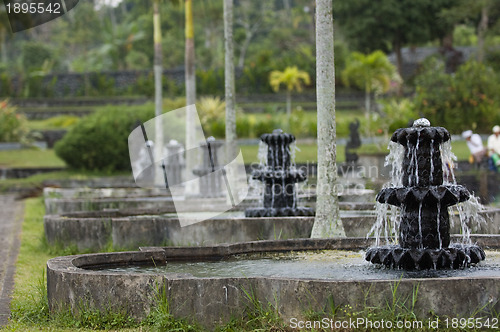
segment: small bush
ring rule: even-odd
[[[256,137],[260,137],[261,135],[266,133],[270,133],[275,129],[276,129],[281,126],[276,122],[272,116],[268,114],[265,119],[256,122],[254,126],[254,133]]]
[[[251,132],[252,134],[251,128],[255,122],[255,116],[251,115],[247,115],[249,116],[241,116],[236,118],[236,129],[237,137],[251,137]]]
[[[17,113],[15,108],[9,104],[7,100],[5,100],[0,102],[0,142],[14,142],[29,143],[29,131],[27,127],[27,121],[24,115]]]

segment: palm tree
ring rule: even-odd
[[[236,122],[235,99],[234,65],[233,36],[233,0],[224,0],[224,22],[225,56],[225,108],[226,124],[225,128],[226,144],[226,150],[227,162],[236,155]]]
[[[155,142],[156,140],[155,149],[155,156],[161,156],[162,152],[163,133],[161,121],[159,117],[162,113],[162,79],[163,69],[162,64],[163,60],[162,55],[162,39],[161,30],[160,7],[160,0],[154,0],[153,5],[153,18],[154,40],[154,68],[155,102]],[[155,182],[160,183],[160,175],[158,171],[155,175]]]
[[[388,91],[391,85],[391,80],[399,80],[396,67],[392,65],[385,54],[381,51],[376,51],[367,55],[357,52],[353,52],[350,57],[342,74],[342,80],[346,86],[354,85],[359,88],[364,89],[365,93],[365,114],[367,125],[367,133],[369,132],[370,122],[371,98],[372,92],[381,93]]]
[[[186,89],[186,93],[187,105],[195,104],[196,100],[195,60],[194,32],[193,15],[193,5],[192,0],[185,0],[185,71]]]
[[[272,71],[270,74],[270,84],[272,88],[275,92],[279,91],[281,84],[285,85],[287,90],[286,97],[286,106],[287,122],[287,126],[289,126],[291,113],[291,95],[293,91],[301,92],[304,83],[306,85],[310,84],[310,78],[307,72],[299,70],[296,66],[292,67],[286,67],[284,71]]]
[[[316,215],[311,235],[312,238],[319,238],[339,236],[345,236],[339,212],[337,187],[336,146],[335,99],[334,44],[332,8],[332,0],[316,0],[316,80],[317,102],[317,127],[318,161]]]
[[[186,102],[187,106],[195,104],[196,100],[196,88],[195,65],[194,27],[193,20],[193,7],[192,0],[185,0],[185,76],[186,98]],[[188,107],[186,110],[186,149],[190,149],[196,146],[196,135],[195,120],[197,115],[195,109]],[[192,153],[188,153],[185,160],[187,169],[192,170],[195,165],[195,157]],[[192,192],[193,189],[190,181],[186,188],[187,192]]]

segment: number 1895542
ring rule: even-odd
[[[21,13],[26,14],[41,14],[45,13],[56,14],[61,14],[61,4],[56,2],[54,3],[48,3],[24,2],[20,3],[16,2],[16,3],[6,3],[6,9],[8,13],[21,14]]]

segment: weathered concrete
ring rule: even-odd
[[[154,215],[138,215],[118,213],[120,211],[103,211],[101,212],[67,214],[62,216],[46,215],[44,219],[45,236],[50,245],[67,246],[75,246],[80,250],[91,250],[95,251],[103,249],[110,245],[119,249],[132,249],[142,246],[183,245],[193,246],[198,245],[211,245],[221,243],[230,243],[250,241],[298,238],[309,237],[311,233],[314,217],[284,217],[252,218],[238,217],[210,219],[187,226],[181,227],[177,218]],[[375,220],[374,214],[358,215],[350,213],[343,216],[342,221],[348,237],[360,237],[367,235]]]
[[[269,302],[276,306],[281,316],[287,321],[292,317],[303,318],[306,311],[311,310],[320,312],[329,306],[328,298],[332,296],[336,306],[351,305],[354,309],[366,306],[378,306],[382,303],[392,303],[393,291],[397,283],[397,298],[411,300],[414,290],[418,285],[418,299],[413,310],[422,320],[432,314],[453,317],[468,317],[479,308],[484,308],[486,316],[487,310],[500,311],[500,276],[464,278],[439,278],[388,280],[331,280],[276,277],[228,278],[197,278],[187,274],[122,274],[82,269],[91,266],[101,266],[107,262],[111,265],[144,263],[153,259],[157,262],[180,260],[218,259],[237,254],[301,250],[350,249],[365,248],[373,244],[373,239],[352,239],[301,239],[278,241],[260,241],[210,247],[184,248],[142,248],[143,252],[135,252],[85,255],[61,257],[50,260],[47,265],[49,303],[51,310],[69,306],[75,312],[82,302],[100,309],[113,307],[123,309],[136,318],[145,318],[153,304],[158,289],[165,289],[171,312],[175,317],[189,319],[209,328],[217,324],[227,322],[230,318],[244,315],[244,310],[250,305],[247,293],[252,294],[253,298],[265,304]],[[499,236],[480,237],[472,239],[485,247],[493,244],[495,249],[500,247]]]
[[[164,190],[136,188],[58,188],[48,187],[44,189],[44,199],[47,214],[60,214],[77,211],[97,211],[109,209],[130,209],[134,208],[141,209],[164,208],[169,207],[171,212],[175,212],[173,202],[169,192]],[[339,193],[339,205],[340,209],[357,210],[363,210],[374,209],[375,199],[375,194],[373,190],[361,189],[348,189]],[[314,190],[308,191],[297,194],[298,204],[314,208],[316,199]],[[259,197],[253,196],[249,196],[234,209],[242,211],[250,207],[255,207],[259,205]],[[210,203],[209,207],[214,204]]]
[[[484,223],[470,223],[469,226],[472,232],[478,234],[500,234],[500,209],[496,208],[489,208],[486,210],[478,212],[479,215],[484,218]],[[455,212],[449,216],[453,222],[453,227],[451,227],[451,233],[460,233],[461,229],[460,218]]]
[[[8,195],[0,195],[0,257],[3,257],[0,260],[0,327],[7,324],[10,313],[10,299],[14,284],[15,263],[17,259],[20,243],[20,237],[23,214],[23,203],[15,200],[14,196]]]

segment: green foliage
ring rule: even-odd
[[[128,136],[138,121],[145,122],[154,117],[154,105],[150,104],[139,106],[133,106],[125,108],[121,106],[108,106],[100,108],[93,114],[84,118],[68,131],[62,140],[56,143],[55,150],[58,156],[65,161],[69,167],[77,169],[96,170],[113,171],[130,169],[130,161],[128,153]],[[173,110],[184,106],[186,102],[182,99],[164,101],[164,109]]]
[[[22,47],[21,54],[21,63],[23,68],[26,72],[30,72],[41,69],[45,63],[54,61],[52,52],[50,46],[42,43],[33,41],[34,42],[25,42]]]
[[[298,69],[295,65],[292,67],[286,67],[283,71],[279,71],[275,70],[270,73],[269,80],[271,86],[274,92],[278,92],[280,85],[284,84],[288,92],[294,91],[301,92],[303,88],[303,84],[306,85],[310,84],[310,78],[308,73]]]
[[[498,91],[500,87],[498,76],[493,69],[475,61],[470,61],[460,66],[454,75],[444,73],[444,64],[440,59],[432,58],[426,64],[423,70],[415,79],[417,94],[415,100],[416,108],[435,125],[444,126],[452,133],[459,133],[465,130],[470,129],[485,133],[490,132],[492,125],[500,120],[497,110],[499,106]]]
[[[197,82],[196,89],[198,94],[207,95],[212,95],[221,94],[224,89],[224,69],[209,69],[207,70],[196,70],[196,76]]]
[[[0,66],[0,97],[8,97],[13,95],[13,91],[12,86],[11,79],[6,70]]]
[[[184,320],[175,319],[170,312],[170,308],[167,293],[165,287],[157,286],[155,296],[155,304],[152,309],[150,313],[147,317],[142,323],[143,326],[153,327],[162,331],[176,331],[193,332],[202,330],[198,326],[191,324]]]
[[[202,97],[197,104],[197,108],[200,119],[200,121],[206,135],[221,138],[225,137],[225,102],[218,97]]]
[[[127,89],[129,90],[120,93],[120,95],[137,95],[149,97],[153,97],[155,92],[154,81],[154,75],[152,71],[147,74],[143,74],[139,76],[134,84]],[[176,85],[176,82],[169,78],[165,74],[162,77],[162,92],[164,96],[174,97],[180,95],[183,90],[183,86]]]
[[[259,137],[263,134],[267,133],[271,133],[274,129],[281,127],[275,119],[274,117],[273,117],[269,114],[267,114],[264,119],[261,120],[256,122],[253,128],[253,132],[255,136],[255,137]]]
[[[382,107],[382,116],[380,116],[377,122],[377,128],[381,129],[385,137],[389,137],[389,134],[393,132],[397,129],[407,127],[409,122],[416,119],[418,115],[416,111],[415,107],[412,101],[405,98],[400,100],[396,99],[387,99],[381,101]]]
[[[464,24],[459,24],[454,28],[453,35],[453,41],[454,45],[459,46],[476,46],[477,44],[477,36],[475,33],[475,28]]]
[[[42,270],[41,277],[37,278],[35,282],[28,286],[31,290],[28,297],[23,299],[20,301],[13,301],[11,308],[11,319],[16,322],[27,324],[39,324],[41,323],[46,324],[50,319],[47,292],[45,278],[45,271]]]
[[[380,50],[387,51],[409,44],[415,44],[424,43],[433,39],[443,37],[450,28],[449,22],[437,18],[441,10],[451,7],[453,0],[423,0],[417,1],[409,0],[385,1],[357,0],[359,1],[334,1],[334,10],[336,21],[339,25],[342,32],[346,37],[354,49],[365,53]]]
[[[255,116],[251,115],[247,115],[249,116],[237,116],[236,119],[236,131],[237,137],[252,137],[253,135],[252,128],[256,121]]]
[[[29,143],[29,131],[27,127],[27,121],[24,115],[16,113],[16,108],[10,105],[7,100],[3,100],[5,101],[0,101],[0,142],[14,142]]]
[[[374,91],[378,93],[383,93],[388,91],[391,86],[391,81],[395,81],[398,82],[400,80],[397,75],[395,66],[391,64],[386,55],[381,51],[378,50],[366,55],[359,52],[353,52],[348,59],[346,67],[342,73],[342,80],[346,86],[354,85],[356,87],[362,89],[368,93]]]

